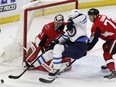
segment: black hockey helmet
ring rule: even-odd
[[[88,15],[99,15],[99,10],[94,8],[92,8],[88,11]]]

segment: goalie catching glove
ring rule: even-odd
[[[31,62],[34,61],[34,60],[37,56],[41,49],[43,53],[45,50],[44,46],[46,41],[47,41],[47,36],[46,34],[40,42],[40,40],[37,36],[35,40],[37,41],[33,42],[32,43],[32,44],[25,56],[26,57],[26,61],[25,61],[27,66],[28,66],[27,62]],[[35,44],[38,43],[39,43],[39,45]]]

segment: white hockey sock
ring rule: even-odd
[[[56,69],[60,69],[61,67],[61,65],[62,57],[54,57],[53,60],[53,68]]]

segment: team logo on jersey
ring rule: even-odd
[[[71,37],[75,36],[76,32],[76,29],[74,27],[72,30],[68,32],[68,35]]]
[[[48,30],[50,29],[50,26],[49,25],[45,25],[45,29]]]

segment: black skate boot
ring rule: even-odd
[[[112,71],[111,74],[104,76],[104,78],[110,79],[115,78],[116,80],[116,71]]]
[[[54,70],[47,75],[49,75],[49,79],[53,79],[57,77],[59,74],[60,76],[60,69],[52,69]]]
[[[105,70],[108,69],[107,65],[103,65],[102,64],[101,69]]]

